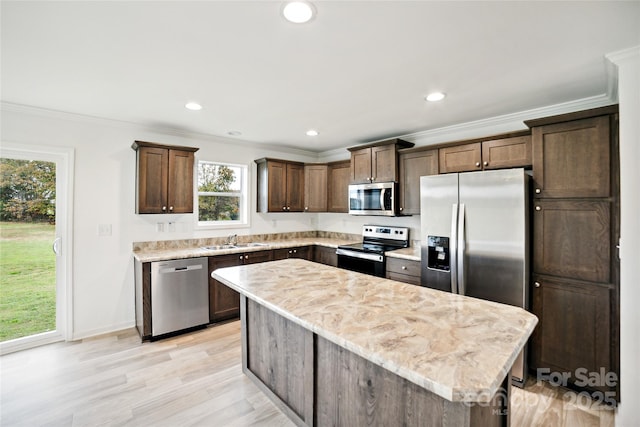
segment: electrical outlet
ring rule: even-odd
[[[98,228],[97,233],[98,231],[98,236],[111,236],[112,234],[112,225],[110,224],[98,224]]]
[[[156,232],[163,232],[165,231],[165,227],[163,222],[159,222],[157,223],[156,224]]]
[[[168,232],[175,232],[176,230],[176,223],[172,221],[171,221],[169,222],[168,223]]]

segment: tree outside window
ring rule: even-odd
[[[246,166],[217,163],[205,161],[198,161],[198,219],[199,225],[229,225],[233,224],[240,225],[247,224],[246,191]]]

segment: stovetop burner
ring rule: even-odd
[[[363,242],[346,245],[340,245],[339,248],[369,253],[384,254],[384,252],[407,247],[409,246],[409,232],[408,228],[404,227],[378,226],[374,225],[363,225]]]

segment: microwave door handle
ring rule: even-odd
[[[381,210],[385,210],[385,192],[388,190],[383,188],[380,193],[380,208]]]

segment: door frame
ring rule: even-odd
[[[73,148],[3,142],[0,147],[0,157],[28,160],[36,160],[54,162],[56,166],[56,231],[55,238],[60,240],[60,253],[56,258],[56,330],[7,341],[0,343],[0,355],[55,342],[71,340],[73,333],[73,205],[74,183],[74,164],[75,152]]]

